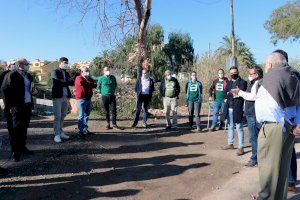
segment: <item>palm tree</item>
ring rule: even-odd
[[[253,55],[249,48],[245,43],[240,40],[240,38],[236,37],[235,41],[236,45],[236,52],[238,60],[239,61],[240,61],[242,65],[247,65],[245,66],[249,67],[255,64],[255,60]],[[232,56],[231,43],[231,36],[224,36],[222,39],[224,40],[221,42],[221,46],[217,49],[217,52],[225,56]]]

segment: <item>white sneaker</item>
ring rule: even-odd
[[[60,135],[56,135],[54,138],[54,141],[57,143],[61,143],[62,141]]]
[[[60,134],[60,138],[63,139],[69,139],[70,137],[64,133],[62,131]]]

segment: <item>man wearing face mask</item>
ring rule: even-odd
[[[86,136],[87,134],[91,134],[91,133],[88,129],[88,121],[91,109],[92,108],[91,99],[93,95],[93,88],[96,88],[97,85],[95,81],[90,77],[89,68],[88,66],[81,67],[81,74],[75,78],[75,97],[77,101],[78,115],[78,124],[79,134],[82,136]]]
[[[180,92],[180,85],[177,79],[176,78],[171,76],[171,72],[172,71],[168,70],[164,73],[165,77],[162,81],[160,87],[160,92],[163,98],[164,109],[164,113],[166,117],[166,124],[167,122],[166,129],[168,129],[175,128],[177,127],[177,116],[178,100]],[[170,115],[170,111],[172,111],[173,117],[172,115],[173,120],[173,124],[171,125]]]
[[[228,84],[224,92],[224,98],[227,99],[226,104],[225,102],[223,115],[222,117],[224,122],[227,118],[229,122],[228,133],[228,145],[225,146],[221,149],[225,150],[234,149],[233,142],[234,144],[234,127],[236,124],[236,128],[238,133],[238,148],[237,155],[240,156],[244,154],[244,136],[242,120],[243,120],[243,110],[244,100],[243,98],[238,96],[239,95],[233,95],[230,91],[233,89],[238,88],[241,90],[245,91],[247,87],[247,82],[242,79],[239,75],[239,72],[237,67],[231,67],[230,69],[230,73],[231,79]]]
[[[147,69],[148,65],[149,65],[147,60],[146,59],[143,63],[143,64],[142,76],[138,79],[135,86],[135,90],[137,94],[136,113],[135,111],[134,117],[134,121],[132,127],[136,127],[138,123],[139,117],[142,107],[143,105],[143,122],[142,126],[147,129],[148,110],[150,102],[151,102],[152,96],[154,89],[154,82],[153,78],[149,76],[149,73]]]
[[[201,82],[197,80],[197,74],[196,72],[192,72],[191,75],[191,79],[187,82],[186,87],[186,94],[188,103],[189,117],[189,125],[192,130],[193,126],[193,122],[194,114],[195,112],[197,131],[200,132],[201,132],[200,120],[200,114],[202,99],[202,84]]]
[[[32,97],[31,85],[33,81],[33,77],[28,73],[29,65],[28,61],[24,58],[19,58],[16,63],[17,70],[7,73],[2,84],[2,90],[4,95],[4,99],[5,111],[7,119],[7,124],[10,136],[10,141],[14,158],[17,163],[19,161],[22,154],[28,155],[32,155],[34,151],[31,151],[26,147],[27,131],[30,122],[31,110],[33,104]]]
[[[295,136],[300,136],[300,74],[298,72],[288,65],[287,60],[283,54],[277,52],[273,52],[266,58],[265,73],[262,84],[258,91],[255,103],[256,117],[258,122],[262,124],[258,138],[258,162],[260,189],[258,196],[253,199],[263,200],[268,199],[287,199],[288,181],[288,175],[290,167],[291,157],[293,151]]]
[[[213,107],[213,116],[212,125],[209,130],[210,131],[215,131],[218,120],[219,111],[221,110],[221,113],[223,113],[224,101],[224,95],[223,93],[228,84],[228,80],[225,76],[224,78],[224,71],[223,69],[219,69],[218,72],[218,78],[214,80],[209,90],[209,101],[212,101],[214,98]],[[223,122],[220,117],[220,122],[219,126],[217,130],[221,130],[223,125]]]
[[[52,82],[52,99],[53,103],[54,123],[54,133],[55,135],[54,140],[57,144],[58,143],[62,142],[62,139],[69,139],[69,136],[67,135],[63,132],[63,128],[64,120],[67,114],[68,108],[68,99],[71,98],[71,93],[69,87],[70,86],[74,85],[74,81],[66,70],[68,69],[68,58],[62,56],[59,60],[59,65],[57,69],[53,70],[51,74]]]
[[[117,130],[122,130],[117,124],[116,117],[117,119],[116,102],[116,98],[115,94],[117,86],[117,82],[115,76],[110,74],[110,68],[108,67],[104,67],[103,70],[103,76],[102,76],[98,78],[97,87],[102,97],[102,100],[106,114],[106,119],[107,123],[106,128],[107,130],[111,129],[110,122],[110,109],[111,107],[112,117],[112,128],[116,129]]]
[[[252,167],[257,166],[257,144],[258,134],[260,127],[256,120],[255,113],[255,108],[254,106],[257,92],[259,88],[262,83],[263,74],[263,70],[259,66],[255,65],[249,69],[249,83],[246,91],[243,91],[238,88],[230,90],[233,95],[237,95],[241,97],[245,100],[244,107],[244,116],[246,116],[248,126],[249,140],[252,147],[252,155],[249,161],[246,165],[248,167]]]

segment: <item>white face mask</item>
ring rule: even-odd
[[[172,76],[170,75],[169,75],[165,77],[169,80],[171,80]]]
[[[105,70],[104,75],[109,76],[110,75],[110,71],[106,71]]]
[[[69,65],[65,63],[63,64],[61,64],[60,68],[63,69],[68,69]]]
[[[191,76],[191,80],[194,82],[196,79],[196,77],[195,76]]]
[[[149,75],[147,74],[142,74],[142,78],[144,79],[148,79],[149,77]]]
[[[17,69],[17,68],[15,64],[14,64],[10,66],[9,70],[12,71],[16,71]]]
[[[224,74],[218,74],[219,78],[222,79],[224,78]]]
[[[24,65],[24,71],[27,72],[29,71],[30,66],[28,65]]]
[[[248,78],[249,82],[250,81],[254,80],[254,77],[250,76]]]
[[[89,76],[89,72],[82,72],[82,75],[86,78],[90,77]]]

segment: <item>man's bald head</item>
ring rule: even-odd
[[[266,72],[272,68],[283,67],[287,65],[287,61],[285,57],[281,54],[276,52],[271,53],[267,58],[266,61],[265,72]]]

